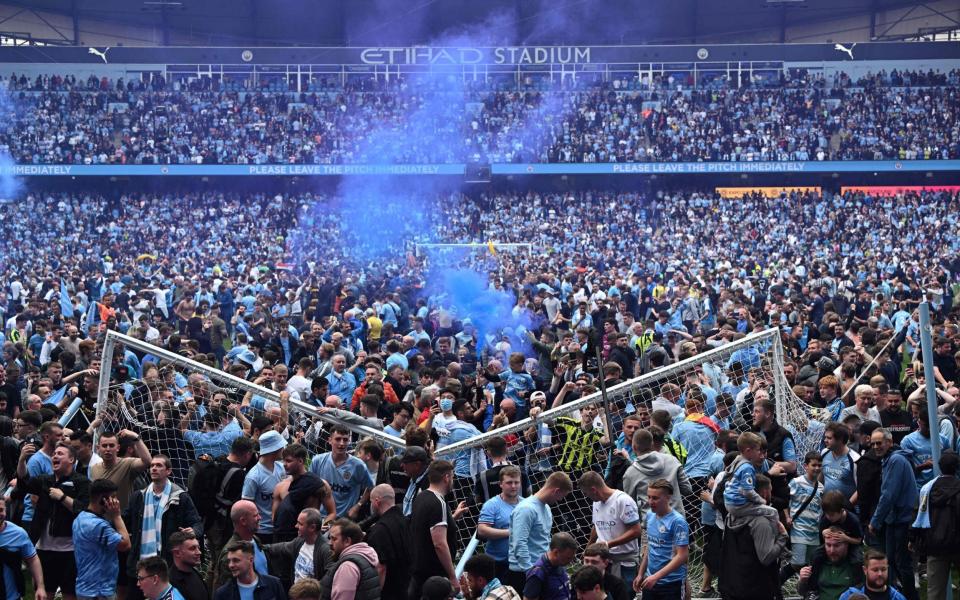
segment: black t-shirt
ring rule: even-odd
[[[443,499],[430,489],[417,495],[413,503],[410,526],[413,572],[419,579],[425,579],[431,576],[446,576],[446,573],[438,557],[430,534],[435,527],[445,527],[447,541],[451,555],[456,557],[457,547],[457,527],[449,507]]]
[[[869,299],[867,300],[857,300],[854,307],[854,314],[858,319],[867,320],[869,316],[872,307],[872,303]]]
[[[607,593],[610,600],[630,600],[635,596],[628,591],[628,586],[624,580],[607,572],[604,576],[604,589]]]
[[[944,356],[934,352],[933,361],[934,365],[938,370],[945,381],[957,382],[957,366],[952,352]]]
[[[891,432],[895,444],[900,444],[904,437],[913,431],[913,424],[912,419],[909,413],[899,408],[894,412],[888,408],[880,412],[881,424]]]

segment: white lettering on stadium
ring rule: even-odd
[[[361,51],[360,58],[364,64],[380,65],[384,64],[423,65],[453,65],[490,63],[495,64],[572,64],[591,63],[591,47],[557,46],[477,48],[473,47],[449,48],[436,48],[421,46],[413,47],[380,47],[366,48]]]
[[[248,167],[248,174],[255,175],[364,175],[371,174],[400,175],[404,174],[427,175],[435,175],[440,173],[440,165],[422,164],[398,165],[286,165],[252,165]]]
[[[672,173],[741,173],[764,172],[801,172],[805,171],[803,162],[730,162],[722,163],[617,163],[612,165],[612,173],[636,173],[641,174]]]
[[[59,165],[16,165],[13,169],[13,175],[69,175],[73,166]]]

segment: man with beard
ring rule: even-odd
[[[775,404],[768,398],[766,390],[759,390],[754,397],[753,424],[753,431],[763,436],[767,443],[767,449],[766,474],[771,478],[773,495],[773,506],[779,510],[787,508],[789,501],[789,495],[788,481],[797,473],[797,463],[796,448],[792,434],[777,422],[775,416]]]
[[[60,589],[65,600],[75,599],[76,566],[72,536],[72,527],[76,514],[85,509],[89,501],[90,481],[83,475],[74,471],[75,452],[69,444],[61,442],[54,448],[52,460],[52,473],[18,478],[18,488],[38,497],[30,532],[32,538],[38,540],[37,549],[45,574],[46,591],[51,598]]]
[[[378,571],[379,562],[376,551],[363,540],[364,534],[357,524],[347,519],[337,519],[330,528],[329,537],[332,556],[337,562],[328,569],[325,577],[321,582],[321,597],[331,597],[340,600],[378,600],[380,596],[380,581]]]
[[[855,595],[865,596],[871,600],[906,600],[904,595],[888,584],[888,574],[889,568],[887,556],[880,552],[873,549],[866,551],[863,568],[865,579],[864,585],[857,587],[851,587],[840,596],[840,600],[847,600]]]

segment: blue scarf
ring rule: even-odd
[[[154,492],[152,483],[143,491],[144,497],[144,506],[140,552],[140,558],[144,558],[158,555],[161,541],[162,515],[171,495],[172,485],[168,480],[158,498]]]

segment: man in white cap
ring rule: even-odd
[[[253,501],[257,507],[261,518],[260,525],[257,534],[264,543],[272,543],[274,530],[272,506],[274,489],[278,483],[287,477],[286,471],[277,459],[287,443],[278,432],[272,430],[264,433],[259,437],[260,453],[260,460],[247,474],[245,478],[242,493],[242,499]]]

